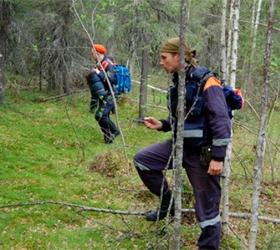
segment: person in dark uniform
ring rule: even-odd
[[[219,80],[212,76],[208,78],[202,90],[197,89],[198,85],[195,79],[205,68],[199,67],[195,58],[195,52],[186,42],[185,47],[186,51],[185,58],[186,85],[186,95],[185,106],[186,117],[184,123],[184,134],[183,157],[182,165],[185,169],[193,189],[195,200],[195,208],[196,216],[202,231],[197,244],[200,249],[219,249],[220,241],[220,220],[219,207],[221,195],[220,180],[220,175],[223,169],[223,162],[225,157],[227,145],[231,138],[231,125],[226,102]],[[149,221],[153,221],[160,220],[166,217],[170,210],[171,217],[174,213],[174,201],[166,179],[163,174],[163,170],[172,168],[173,144],[176,138],[178,90],[179,79],[178,74],[180,67],[179,45],[180,43],[179,38],[171,38],[166,41],[161,48],[160,59],[160,65],[169,73],[173,74],[173,84],[168,91],[169,117],[165,120],[159,120],[153,117],[148,117],[144,118],[144,123],[148,128],[166,132],[172,130],[173,138],[164,142],[152,145],[138,152],[134,157],[134,163],[140,177],[143,182],[152,193],[161,198],[161,203],[158,210],[147,213],[146,218]],[[201,95],[197,96],[200,91]]]
[[[92,48],[92,55],[95,60],[97,64],[95,68],[87,75],[87,82],[89,86],[91,94],[90,111],[95,113],[95,118],[99,125],[104,136],[104,140],[106,144],[113,143],[116,136],[120,133],[118,128],[110,118],[110,112],[114,113],[114,104],[112,94],[110,90],[109,84],[106,78],[105,71],[111,84],[112,90],[115,91],[114,84],[112,77],[113,69],[114,64],[112,58],[106,55],[107,51],[105,47],[101,44],[94,44]]]

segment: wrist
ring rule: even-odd
[[[166,132],[171,130],[170,124],[165,120],[159,120],[161,124],[161,127],[157,129],[160,131],[162,131]]]
[[[212,155],[212,160],[219,162],[223,162],[224,161],[224,157],[213,157]]]

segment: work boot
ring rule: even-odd
[[[152,211],[146,214],[146,220],[149,221],[157,221],[157,219],[160,220],[164,219],[167,215],[168,211],[168,209],[164,210],[161,210],[161,208],[158,215],[158,210],[154,211]],[[170,215],[173,217],[175,215],[174,206],[173,208],[171,207],[170,211]]]
[[[104,136],[104,140],[106,144],[110,144],[114,142],[114,140],[116,137],[117,136],[121,133],[119,132],[121,131],[117,130],[113,133],[110,133],[106,135],[105,133]]]
[[[113,137],[115,138],[121,133],[119,132],[121,131],[117,130],[113,133]]]
[[[167,216],[168,212],[171,195],[169,192],[168,194],[164,195],[161,205],[159,209],[155,211],[151,211],[147,213],[146,218],[147,221],[155,221],[164,219]],[[173,216],[175,215],[174,202],[173,200],[170,210],[170,215]]]
[[[108,135],[104,134],[104,140],[106,144],[110,144],[113,143],[114,139],[114,138]]]

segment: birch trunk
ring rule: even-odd
[[[231,171],[232,148],[233,146],[231,141],[227,148],[226,156],[224,164],[224,168],[222,184],[223,189],[222,194],[222,202],[223,206],[222,217],[222,230],[223,234],[229,234],[228,220],[229,222],[229,186]],[[231,68],[230,77],[230,84],[234,89],[236,82],[236,73],[238,54],[239,27],[240,0],[234,0],[232,3],[233,8],[231,8],[232,14],[232,24],[233,24],[231,33],[233,34],[231,57],[230,66],[231,64],[230,70]],[[230,134],[233,134],[232,130]]]
[[[253,0],[252,9],[252,15],[251,28],[251,32],[253,30],[255,21],[256,6],[257,0]]]
[[[255,21],[254,26],[253,33],[253,37],[252,50],[255,50],[256,46],[256,40],[257,32],[259,24],[260,16],[261,12],[262,0],[259,0],[258,2],[258,6],[257,8]]]
[[[227,57],[227,61],[226,76],[227,76],[226,81],[229,82],[230,78],[230,73],[231,67],[230,69],[231,64],[232,50],[232,38],[233,22],[234,4],[234,0],[230,0],[229,2],[230,10],[229,14],[228,29],[227,47],[227,51],[226,53]]]
[[[227,64],[226,47],[226,26],[227,8],[227,0],[222,0],[222,10],[221,27],[221,71],[223,79],[227,79],[226,70]]]
[[[240,0],[234,0],[234,4],[233,21],[233,31],[232,50],[231,62],[230,79],[230,83],[233,88],[235,88],[236,78],[237,61],[238,57],[238,50],[239,32],[239,24],[240,6]]]
[[[260,123],[258,137],[258,141],[256,155],[256,161],[254,169],[254,175],[253,190],[251,210],[252,214],[251,220],[251,224],[249,242],[249,250],[256,250],[256,243],[258,228],[258,220],[259,200],[262,178],[262,172],[264,164],[264,160],[266,145],[266,136],[268,116],[268,99],[269,89],[270,71],[272,44],[272,34],[274,17],[275,9],[275,0],[271,0],[270,3],[269,18],[268,23],[266,48],[264,58],[264,68],[263,73],[264,75],[263,92],[261,100],[261,108]]]
[[[174,237],[171,245],[173,249],[180,250],[181,228],[181,224],[182,196],[182,192],[181,188],[182,184],[181,174],[182,170],[183,148],[183,138],[184,120],[185,112],[184,114],[185,106],[185,49],[182,45],[185,41],[185,37],[187,22],[187,8],[188,0],[181,0],[181,4],[180,29],[180,67],[179,77],[178,98],[178,104],[177,108],[178,118],[177,130],[175,150],[174,168],[175,172],[175,186],[174,190],[175,208],[175,215],[174,222],[175,220],[174,231]]]
[[[142,58],[141,70],[140,87],[139,106],[139,120],[141,120],[146,116],[147,108],[147,88],[148,68],[148,55],[147,40],[147,35],[144,31],[143,37],[143,41]]]
[[[131,45],[129,51],[130,51],[129,56],[129,60],[128,64],[129,66],[129,70],[132,77],[134,74],[136,65],[137,57],[137,49],[138,45],[137,40],[137,32],[133,32],[131,36]],[[133,3],[134,6],[132,6],[134,9],[133,25],[136,26],[139,19],[139,13],[138,6],[139,4],[137,0],[134,0]]]
[[[256,9],[256,0],[254,2],[253,12],[252,23],[251,39],[252,43],[248,66],[246,70],[247,72],[247,80],[245,81],[248,87],[246,88],[251,89],[252,89],[253,86],[252,81],[252,62],[254,61],[254,57],[256,49],[257,30],[258,30],[260,16],[262,3],[262,0],[258,0],[258,5]]]
[[[4,59],[2,54],[0,52],[0,104],[3,104],[4,100]]]
[[[229,143],[228,147],[227,148],[226,155],[224,163],[224,167],[222,183],[222,219],[221,217],[222,225],[222,234],[225,235],[229,234],[229,189],[230,183],[231,165],[232,147],[232,143]]]
[[[130,52],[131,50],[129,57],[129,63],[128,61],[129,69],[132,77],[134,74],[135,66],[135,62],[137,57],[136,48],[136,43],[135,36],[133,33],[131,41],[131,47]]]

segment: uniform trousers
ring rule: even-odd
[[[104,135],[105,142],[110,142],[110,140],[113,140],[115,136],[119,134],[119,130],[118,129],[114,123],[110,118],[110,113],[115,111],[114,110],[114,105],[113,100],[111,96],[107,96],[104,100],[99,100],[98,108],[97,109],[95,114],[95,118],[97,121]]]
[[[221,194],[220,181],[220,177],[207,174],[208,166],[202,166],[200,163],[200,150],[184,146],[183,161],[182,165],[185,169],[190,182],[192,186],[195,199],[195,211],[198,222],[202,230],[197,244],[198,244],[199,249],[219,249],[220,241],[220,228],[221,230],[219,208]],[[134,158],[134,163],[140,177],[147,188],[154,194],[160,198],[162,185],[163,185],[163,194],[168,192],[169,189],[167,181],[163,174],[163,169],[172,169],[172,159],[170,159],[172,154],[172,140],[168,140],[162,143],[154,144],[138,152]]]

